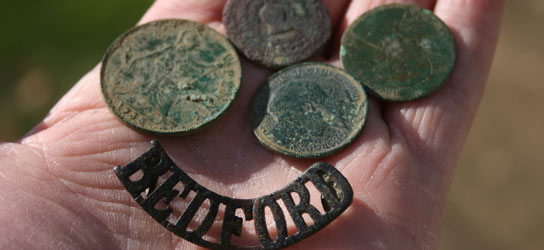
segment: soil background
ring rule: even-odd
[[[511,1],[506,2],[500,39],[485,95],[458,164],[458,169],[449,198],[440,245],[440,250],[475,249],[481,250],[524,249],[544,250],[544,131],[544,0]],[[31,3],[24,1],[3,1],[0,5],[0,26],[2,33],[0,40],[0,141],[15,141],[42,119],[58,99],[84,74],[96,65],[111,42],[120,34],[135,24],[150,4],[151,0],[107,0],[85,1],[61,0],[53,1],[35,0]]]
[[[499,250],[526,249],[537,250],[544,249],[544,67],[544,0],[507,1],[503,19],[500,38],[485,94],[458,164],[458,168],[450,195],[443,230],[440,250],[466,249],[488,249]]]

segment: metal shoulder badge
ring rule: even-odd
[[[340,215],[352,202],[353,192],[346,178],[332,166],[326,163],[315,163],[299,177],[282,189],[270,194],[254,199],[237,199],[223,196],[209,190],[193,180],[177,166],[172,161],[157,141],[152,141],[152,148],[133,161],[122,167],[118,166],[114,170],[119,179],[127,190],[141,207],[160,224],[175,234],[200,246],[215,249],[276,249],[285,247],[296,243],[320,230]],[[252,221],[260,246],[239,246],[231,244],[233,235],[240,236],[244,225],[244,221]],[[209,231],[217,217],[219,208],[221,204],[225,207],[224,216],[222,220],[220,242],[213,242],[205,239],[204,235]],[[310,204],[310,192],[305,186],[306,182],[311,182],[321,194],[321,200],[325,209],[323,214],[317,208]],[[267,207],[272,213],[276,231],[276,238],[271,238],[265,218],[265,211]],[[199,209],[205,209],[205,216],[201,223],[191,230],[187,227]],[[168,219],[173,213],[172,203],[185,202],[186,207],[175,220]],[[298,231],[290,235],[287,229],[286,216],[290,216]],[[306,225],[302,215],[307,213],[313,221],[313,225]],[[284,214],[278,202],[280,199],[284,203],[289,215]],[[130,177],[140,171],[142,175],[137,181]],[[237,209],[242,209],[244,218],[239,217],[235,213]],[[188,197],[189,192],[196,192],[195,196],[190,201]],[[209,200],[209,207],[205,208],[201,206],[205,200]],[[292,193],[299,195],[298,204],[293,198]],[[161,209],[159,203],[166,204]]]

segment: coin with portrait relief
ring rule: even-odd
[[[223,19],[228,37],[239,50],[250,60],[270,68],[277,69],[310,59],[318,54],[331,35],[331,21],[326,6],[319,0],[229,0],[226,4],[223,11]]]
[[[314,158],[323,157],[339,151],[353,141],[362,130],[366,121],[368,110],[368,99],[362,86],[353,77],[343,70],[324,63],[302,63],[285,68],[269,77],[265,83],[261,86],[253,101],[250,116],[252,127],[257,138],[266,148],[278,153],[297,158]]]

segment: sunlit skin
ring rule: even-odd
[[[365,129],[355,142],[340,153],[321,159],[335,166],[347,177],[354,191],[354,201],[350,208],[330,225],[310,238],[294,245],[293,249],[437,249],[447,196],[456,167],[456,162],[482,96],[497,40],[503,1],[473,0],[352,1],[338,0],[325,0],[335,28],[331,43],[318,60],[339,66],[339,42],[344,29],[362,13],[373,7],[389,2],[413,3],[430,9],[446,23],[455,37],[458,57],[455,68],[448,82],[430,97],[407,103],[381,103],[371,98],[368,121]],[[126,192],[112,170],[114,166],[126,164],[149,148],[151,137],[132,130],[117,120],[106,107],[99,89],[99,67],[95,67],[76,84],[55,106],[43,121],[25,136],[14,143],[0,143],[0,249],[192,249],[196,246],[170,233],[147,215]],[[214,125],[192,136],[160,139],[167,152],[180,167],[198,182],[222,195],[240,198],[252,198],[276,191],[300,175],[314,161],[292,159],[273,154],[260,145],[250,129],[249,110],[251,99],[258,87],[272,72],[243,60],[243,82],[238,98],[228,113]],[[157,0],[143,17],[140,24],[161,18],[182,18],[204,23],[225,34],[221,19],[223,0]]]

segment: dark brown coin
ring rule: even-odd
[[[241,76],[241,66],[234,47],[221,34],[202,24],[184,20],[161,20],[133,28],[118,38],[110,48],[103,59],[101,71],[101,87],[104,98],[111,111],[122,121],[134,128],[150,133],[163,135],[188,133],[214,121],[228,108],[236,96],[240,86]]]
[[[393,101],[408,101],[423,97],[428,95],[440,87],[447,79],[454,66],[456,56],[454,39],[446,25],[430,11],[413,5],[392,4],[375,8],[364,14],[348,27],[342,38],[340,54],[344,68],[365,86],[370,93],[384,100]]]
[[[331,35],[331,24],[327,9],[320,0],[229,0],[225,6],[223,13],[223,20],[229,38],[244,55],[251,60],[270,68],[280,68],[309,59],[319,52]]]
[[[256,136],[263,145],[273,151],[296,158],[314,158],[326,156],[336,152],[350,143],[360,132],[364,126],[367,115],[368,103],[366,95],[361,85],[350,75],[341,69],[326,64],[316,63],[303,63],[286,68],[271,76],[261,87],[253,101],[251,113],[251,122]]]

